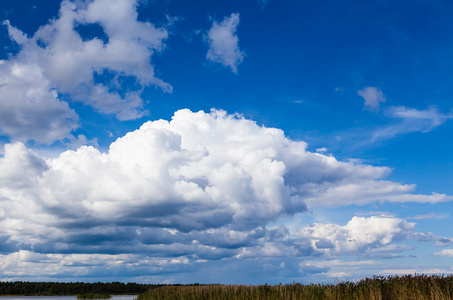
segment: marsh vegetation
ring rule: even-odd
[[[257,286],[235,285],[167,285],[152,289],[138,296],[137,300],[174,300],[178,299],[193,300],[246,300],[250,299],[269,300],[279,299],[288,300],[302,299],[337,300],[405,300],[409,299],[414,300],[422,299],[443,300],[453,299],[453,275],[447,276],[408,275],[404,276],[374,277],[355,282],[343,282],[335,284],[311,284],[305,285],[297,283],[282,285],[263,285]]]

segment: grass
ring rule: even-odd
[[[137,300],[175,300],[179,299],[194,300],[265,300],[294,300],[298,299],[323,300],[394,300],[416,300],[420,299],[445,300],[453,299],[453,275],[448,276],[430,275],[407,275],[405,276],[375,277],[355,282],[343,282],[336,284],[313,284],[305,285],[297,283],[282,285],[264,285],[256,286],[234,285],[164,285],[150,290],[138,296]]]
[[[77,299],[110,299],[111,297],[111,295],[107,294],[81,294],[77,296]]]

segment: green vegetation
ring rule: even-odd
[[[107,294],[82,294],[77,296],[77,299],[110,299],[111,297],[111,295]]]
[[[151,289],[159,286],[159,285],[128,283],[113,282],[109,283],[104,283],[100,282],[94,283],[72,282],[71,283],[53,282],[27,282],[18,281],[14,282],[0,282],[0,295],[36,295],[34,296],[43,295],[47,296],[50,295],[67,295],[90,294],[139,294]]]
[[[266,300],[289,299],[294,300],[298,299],[323,300],[333,299],[338,300],[400,300],[414,300],[423,299],[442,300],[453,299],[453,276],[444,276],[408,275],[406,276],[374,277],[355,282],[344,282],[336,284],[314,284],[304,285],[297,283],[285,285],[280,284],[275,286],[268,285],[254,286],[232,285],[166,285],[148,291],[138,296],[137,300],[175,300],[179,299],[192,300],[202,299],[207,300],[241,300],[254,299]]]

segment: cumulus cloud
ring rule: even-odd
[[[235,73],[237,73],[237,67],[244,59],[245,53],[239,49],[238,42],[238,37],[236,34],[237,27],[239,23],[239,13],[232,13],[229,17],[225,17],[221,24],[214,21],[212,26],[207,35],[207,40],[209,48],[206,59],[213,62],[219,63],[226,67],[229,67]]]
[[[357,94],[362,97],[365,101],[364,105],[364,109],[371,110],[377,109],[380,105],[380,103],[384,103],[386,102],[386,98],[383,93],[379,88],[373,87],[364,87],[363,89],[358,91]]]
[[[307,206],[333,206],[347,204],[362,204],[377,201],[419,201],[423,202],[452,200],[450,196],[440,195],[434,200],[428,196],[411,194],[413,187],[383,180],[389,173],[389,168],[339,161],[331,156],[307,151],[305,142],[289,140],[280,129],[262,127],[238,115],[229,115],[223,111],[213,110],[209,113],[179,110],[170,122],[163,120],[146,122],[138,129],[116,140],[105,154],[93,147],[83,146],[74,151],[68,150],[58,157],[49,159],[39,156],[21,143],[7,144],[0,160],[0,237],[4,242],[1,251],[6,255],[21,250],[46,255],[104,254],[115,255],[134,252],[146,261],[148,256],[182,261],[215,260],[223,258],[236,258],[304,256],[377,249],[400,250],[390,247],[397,239],[412,238],[413,224],[396,218],[384,217],[354,218],[345,226],[316,224],[302,230],[294,236],[286,227],[268,228],[268,224],[307,210]]]
[[[70,135],[72,130],[78,128],[78,116],[74,110],[69,107],[68,103],[60,100],[57,91],[53,88],[51,83],[45,76],[42,69],[38,65],[32,64],[24,64],[12,61],[0,61],[0,133],[8,136],[14,141],[19,140],[24,141],[32,139],[49,144],[56,140],[64,139]]]
[[[169,84],[156,77],[154,68],[150,61],[153,54],[164,49],[168,33],[165,28],[157,28],[149,22],[137,21],[137,1],[131,0],[96,0],[88,2],[80,1],[74,2],[62,1],[59,16],[37,30],[30,38],[8,21],[3,22],[7,27],[10,38],[20,46],[20,50],[15,56],[0,63],[0,111],[8,117],[1,117],[0,127],[4,133],[20,140],[32,139],[47,143],[67,137],[77,126],[77,115],[59,95],[69,95],[72,101],[78,101],[91,106],[101,113],[114,114],[121,120],[137,119],[147,113],[140,95],[144,87],[152,85],[158,87],[167,92],[171,92],[172,88]],[[84,27],[95,25],[100,28],[98,35],[92,37],[80,33]]]
[[[359,269],[359,265],[366,263],[374,264],[370,261],[364,262],[334,262],[330,260],[352,255],[370,258],[390,258],[401,257],[405,251],[411,250],[408,246],[400,243],[407,240],[426,241],[433,241],[437,238],[425,239],[426,235],[415,231],[415,224],[393,216],[376,215],[368,217],[353,217],[347,224],[343,225],[332,223],[314,223],[307,226],[292,226],[291,230],[282,225],[268,230],[265,236],[261,238],[256,245],[251,245],[241,248],[236,257],[243,259],[265,258],[270,260],[297,257],[301,259],[299,272],[302,277],[308,274],[323,273],[328,276],[339,277],[350,277],[351,273],[339,275],[339,271],[347,271],[346,265],[349,265],[349,269]],[[335,267],[335,263],[344,267]]]
[[[453,257],[453,249],[444,249],[444,250],[434,253],[434,255],[438,256],[449,257]]]
[[[364,254],[373,250],[385,251],[387,246],[395,241],[399,241],[415,237],[414,223],[407,222],[401,219],[393,217],[377,216],[372,216],[368,218],[362,217],[353,217],[346,225],[342,226],[335,224],[314,224],[305,228],[299,233],[302,237],[310,239],[313,248],[326,254],[351,253],[358,252]],[[393,251],[397,250],[392,248]]]

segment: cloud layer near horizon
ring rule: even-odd
[[[276,256],[332,255],[386,247],[395,239],[412,239],[415,233],[413,224],[393,217],[355,218],[345,226],[316,224],[308,228],[290,232],[285,226],[267,227],[279,218],[305,212],[308,206],[336,206],[354,204],[360,205],[378,201],[409,202],[435,202],[452,200],[449,195],[412,195],[414,186],[383,180],[390,172],[389,168],[339,161],[331,156],[306,151],[306,143],[288,139],[280,129],[262,127],[238,115],[228,115],[225,111],[193,112],[186,110],[177,111],[170,122],[164,120],[150,121],[111,144],[108,153],[103,153],[92,147],[83,146],[75,151],[65,151],[57,158],[47,159],[38,155],[21,143],[6,144],[4,157],[0,158],[0,236],[3,241],[0,251],[9,257],[14,254],[29,257],[26,253],[57,254],[101,254],[121,255],[133,251],[138,255],[179,259],[210,260],[228,257],[238,258]],[[291,250],[285,254],[279,253],[280,244]],[[347,244],[348,237],[352,237],[357,243]]]

